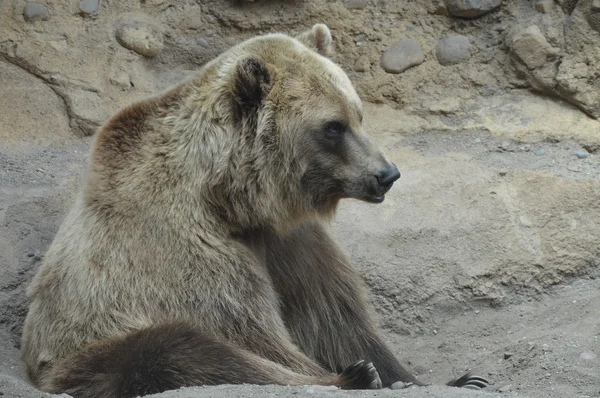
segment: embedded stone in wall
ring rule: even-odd
[[[152,57],[158,55],[164,48],[164,41],[162,33],[156,26],[148,23],[139,23],[135,22],[121,25],[117,30],[116,37],[117,41],[124,47],[147,57]]]
[[[345,0],[345,4],[348,9],[363,9],[367,7],[369,3],[369,0]]]
[[[100,5],[100,0],[80,0],[79,5],[80,10],[82,14],[92,16],[98,13]]]
[[[526,64],[529,69],[534,69],[543,66],[548,60],[553,58],[558,54],[559,50],[550,45],[540,30],[536,25],[532,25],[521,31],[514,36],[512,40],[512,46],[513,54],[521,61]]]
[[[542,1],[538,1],[535,5],[536,10],[541,13],[549,13],[552,11],[554,3],[553,0],[540,0]]]
[[[368,56],[364,55],[361,55],[356,61],[354,66],[354,70],[357,72],[365,72],[369,70],[371,66],[371,62]]]
[[[50,17],[49,12],[47,7],[39,3],[32,2],[28,2],[25,6],[23,14],[26,21],[31,22],[41,20],[48,20]]]
[[[381,66],[387,73],[400,73],[411,67],[421,64],[424,60],[424,54],[417,42],[411,39],[401,39],[394,43],[388,50],[384,52],[381,58]]]
[[[588,14],[587,19],[590,26],[590,27],[596,31],[600,32],[600,0],[594,0],[591,5],[590,7],[590,11]]]
[[[446,5],[449,13],[454,16],[465,18],[475,18],[487,13],[501,6],[502,0],[447,0]]]
[[[451,35],[453,36],[448,36],[441,39],[436,49],[436,56],[441,65],[448,65],[457,64],[469,59],[470,57],[470,42],[468,38],[462,35]]]

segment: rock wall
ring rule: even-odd
[[[5,0],[0,3],[0,62],[5,92],[11,92],[11,100],[28,102],[34,108],[32,118],[44,118],[46,106],[60,106],[74,134],[89,135],[111,114],[123,105],[180,81],[204,63],[235,43],[254,35],[276,31],[297,33],[317,22],[325,22],[333,30],[337,52],[334,59],[345,67],[365,101],[388,104],[418,115],[442,113],[460,115],[467,103],[521,89],[531,89],[543,94],[568,101],[593,118],[600,117],[600,8],[598,0],[561,0],[555,3],[550,0],[423,0],[335,0],[237,1],[215,0],[41,0],[37,3],[20,0]],[[61,121],[49,120],[50,137],[59,139],[65,131]],[[53,95],[27,96],[42,86],[51,88]],[[22,81],[31,80],[31,92],[22,91]],[[33,104],[44,102],[39,110]]]

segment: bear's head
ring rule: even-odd
[[[266,224],[277,229],[286,228],[309,216],[331,216],[340,199],[351,198],[374,203],[382,202],[386,193],[400,176],[399,171],[368,137],[362,126],[363,116],[362,104],[345,72],[327,57],[331,52],[332,40],[330,31],[325,25],[317,24],[310,30],[295,38],[280,34],[267,35],[251,39],[229,50],[217,64],[218,76],[226,76],[230,79],[220,92],[227,92],[233,100],[231,115],[233,142],[229,143],[231,150],[227,152],[229,169],[218,190],[218,198],[213,198],[213,203],[228,203],[226,211],[229,221],[247,220],[245,227]]]

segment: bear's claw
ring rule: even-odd
[[[364,360],[360,360],[350,365],[344,370],[340,376],[341,383],[341,387],[345,389],[382,389],[382,383],[378,373],[372,362],[367,362]]]

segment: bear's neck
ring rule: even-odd
[[[184,101],[177,116],[170,119],[173,131],[170,149],[175,166],[186,177],[186,181],[219,224],[234,232],[257,228],[266,228],[283,232],[291,229],[299,223],[314,216],[301,196],[295,190],[294,181],[300,181],[301,166],[285,156],[273,140],[272,128],[258,117],[251,121],[239,121],[234,114],[234,108],[216,104],[225,104],[229,101],[206,97],[205,92],[220,92],[224,96],[229,95],[225,91],[213,90],[197,90]]]

